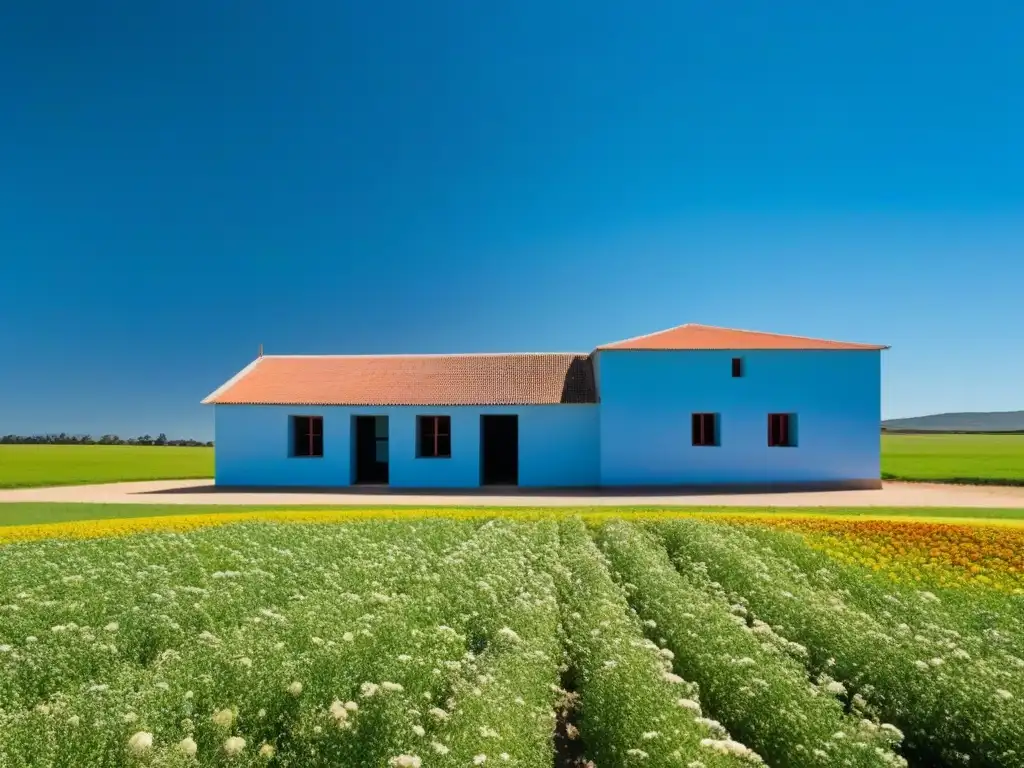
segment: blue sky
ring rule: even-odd
[[[255,356],[259,342],[276,353],[576,350],[690,321],[893,345],[884,358],[884,416],[1024,408],[1024,256],[1024,4],[1014,1],[972,3],[758,0],[737,4],[672,0],[643,2],[481,1],[245,3],[36,0],[0,10],[0,432],[58,431],[212,437],[212,413],[197,402]]]

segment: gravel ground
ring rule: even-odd
[[[360,492],[338,489],[319,491],[237,491],[216,489],[209,480],[179,480],[0,490],[0,502],[59,502],[258,505],[450,506],[745,506],[768,507],[939,507],[1024,508],[1024,487],[970,486],[927,483],[888,482],[879,490],[708,494],[666,492],[637,495],[603,495],[598,492],[533,492],[521,490],[506,494],[473,492],[457,493],[409,493],[394,489],[371,492]]]

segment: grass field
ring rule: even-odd
[[[18,445],[17,445],[0,445],[0,488],[87,484],[123,481],[206,478],[213,476],[213,449],[202,447]]]
[[[1024,485],[1024,435],[883,435],[882,440],[882,465],[883,477],[891,479],[964,483]]]

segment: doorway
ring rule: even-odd
[[[354,416],[353,434],[354,448],[353,452],[354,462],[353,481],[357,484],[370,484],[385,485],[389,483],[389,471],[388,416]]]
[[[518,415],[481,415],[481,484],[486,485],[518,485]]]

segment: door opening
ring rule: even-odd
[[[486,485],[518,485],[518,466],[519,462],[518,437],[518,415],[481,415],[481,484]]]
[[[353,421],[353,450],[354,464],[353,479],[356,484],[389,484],[388,416],[354,416]]]

